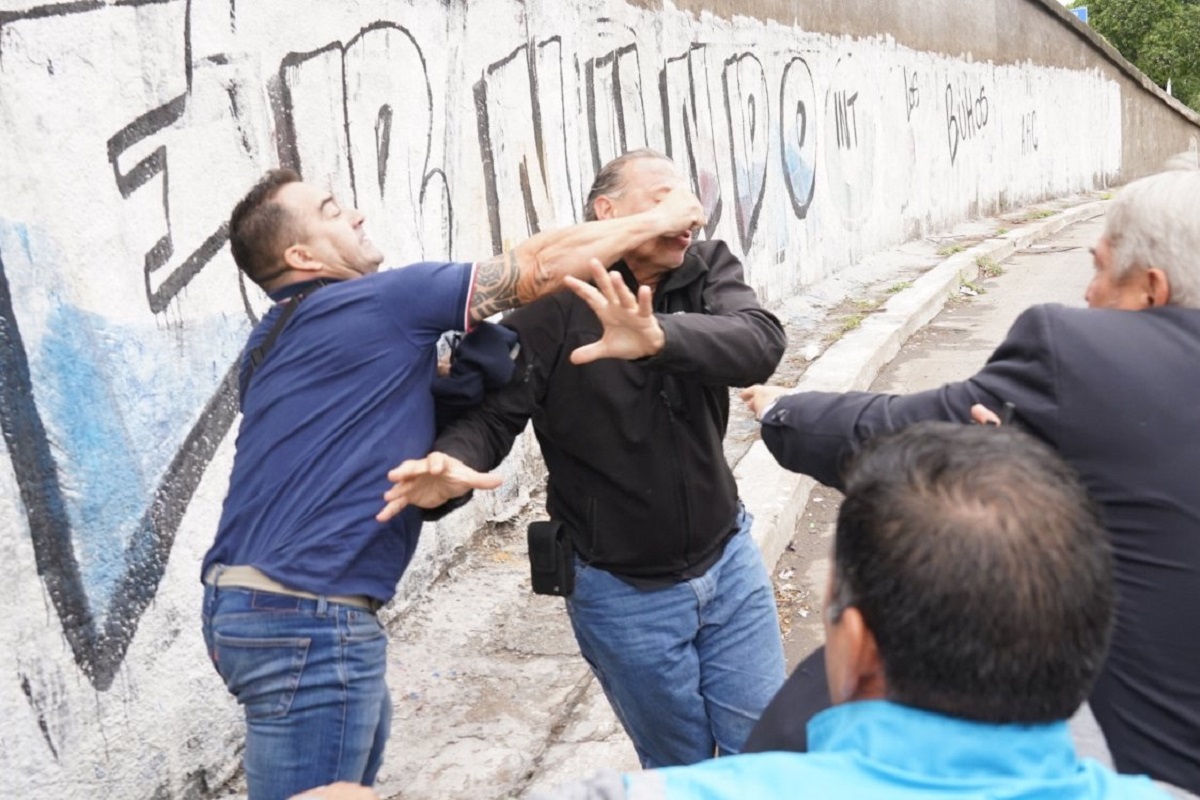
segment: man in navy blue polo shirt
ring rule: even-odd
[[[591,258],[608,266],[647,240],[689,230],[705,221],[701,205],[689,191],[676,191],[646,213],[540,233],[500,256],[477,263],[421,263],[378,273],[383,256],[364,232],[362,214],[288,170],[272,170],[237,204],[230,220],[231,251],[240,269],[277,302],[250,335],[240,373],[242,418],[233,469],[216,540],[204,560],[204,634],[213,663],[246,712],[245,766],[251,800],[286,797],[308,787],[339,781],[373,783],[388,733],[391,708],[384,677],[386,637],[373,612],[390,598],[413,553],[422,521],[416,507],[384,523],[375,519],[390,465],[426,454],[433,441],[436,344],[443,331],[465,329],[500,311],[560,290],[565,275],[587,276]],[[474,475],[475,487],[495,488],[495,476]]]

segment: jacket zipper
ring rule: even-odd
[[[685,470],[679,444],[680,439],[677,426],[683,424],[676,416],[673,401],[667,389],[667,382],[677,380],[671,376],[663,374],[660,378],[661,385],[660,395],[666,407],[668,415],[674,464],[673,473],[676,498],[683,527],[682,536],[682,548],[683,570],[690,566],[689,556],[692,534],[690,511],[684,474]],[[655,303],[655,310],[670,313],[667,294],[659,295],[654,298],[661,301]],[[676,394],[682,404],[682,392],[676,384]]]
[[[688,552],[690,552],[691,532],[690,514],[685,481],[683,461],[679,448],[679,438],[677,430],[677,425],[681,424],[675,414],[670,398],[664,386],[660,393],[667,410],[670,427],[674,466],[672,470],[677,504],[678,504],[683,527],[682,536],[682,553],[684,570],[689,564]]]

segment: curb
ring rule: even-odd
[[[857,329],[846,334],[812,362],[794,388],[795,392],[815,391],[842,392],[866,390],[880,372],[897,354],[909,337],[935,317],[965,276],[974,277],[978,259],[987,258],[1000,262],[1037,241],[1054,234],[1072,224],[1103,214],[1106,201],[1095,201],[1065,210],[1038,222],[1016,228],[949,257],[914,281],[912,286],[891,297]],[[791,539],[816,481],[780,467],[760,439],[754,443],[733,469],[741,496],[756,518],[751,532],[771,573]]]

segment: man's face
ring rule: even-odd
[[[274,198],[291,213],[303,240],[292,244],[303,245],[315,260],[321,262],[341,277],[350,278],[377,272],[384,256],[366,235],[364,227],[364,215],[356,209],[341,206],[332,194],[308,183],[294,182],[283,186]]]
[[[672,162],[658,158],[637,158],[623,165],[621,186],[615,194],[607,196],[608,204],[603,210],[597,208],[599,218],[623,217],[646,211],[656,206],[669,191],[676,188],[687,188],[686,181]],[[692,240],[692,231],[686,230],[645,242],[627,254],[625,260],[639,281],[646,282],[680,266],[684,259],[685,253]]]
[[[1113,253],[1107,237],[1101,237],[1092,251],[1093,257],[1094,275],[1085,293],[1086,302],[1090,308],[1108,308],[1126,310],[1141,310],[1149,305],[1145,288],[1140,279],[1146,271],[1134,268],[1119,278],[1114,275]]]

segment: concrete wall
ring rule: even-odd
[[[887,0],[810,0],[800,3],[789,0],[744,0],[738,3],[720,4],[715,13],[729,16],[722,8],[736,8],[736,12],[812,30],[857,37],[888,37],[904,47],[1000,64],[1034,64],[1077,70],[1098,69],[1102,75],[1119,83],[1122,97],[1122,182],[1158,171],[1167,154],[1196,149],[1198,115],[1158,88],[1088,26],[1080,22],[1056,0],[994,0],[990,2],[962,2],[958,0],[928,0],[915,9]],[[677,7],[698,13],[715,5],[698,0],[681,0]],[[1087,133],[1081,125],[1071,134],[1075,139]],[[662,2],[641,2],[643,7],[658,8]]]
[[[648,145],[670,152],[689,174],[712,214],[707,235],[725,239],[745,257],[749,279],[768,302],[778,301],[864,255],[981,212],[1116,183],[1197,142],[1195,120],[1164,101],[1069,18],[1039,0],[926,4],[917,20],[896,20],[893,3],[738,3],[756,16],[713,15],[691,3],[674,6],[559,0],[512,2],[141,0],[62,2],[9,0],[0,14],[0,577],[10,610],[0,625],[0,776],[10,793],[29,798],[200,796],[236,768],[240,715],[209,665],[198,633],[198,563],[213,534],[232,458],[234,413],[230,367],[266,298],[240,280],[228,252],[225,220],[234,202],[266,167],[289,163],[365,210],[372,236],[396,265],[420,258],[481,257],[540,228],[572,222],[598,164],[627,148]],[[524,502],[529,484],[515,481],[426,537],[402,594],[416,594],[481,520]]]

